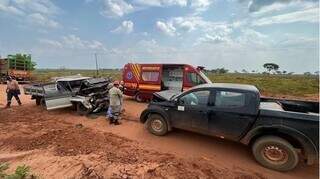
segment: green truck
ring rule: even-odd
[[[27,82],[31,80],[31,72],[35,69],[36,63],[31,60],[31,55],[23,54],[16,54],[14,55],[9,55],[5,58],[0,58],[0,82],[3,83],[6,81],[6,77],[9,75],[15,77],[18,81]]]

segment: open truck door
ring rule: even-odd
[[[72,105],[71,101],[70,100],[72,96],[72,95],[71,91],[67,89],[67,87],[60,83],[53,83],[55,84],[50,84],[43,86],[45,95],[45,101],[46,109],[48,110],[61,109],[59,108],[71,107]]]
[[[148,64],[141,64],[140,67],[141,72],[138,74],[141,76],[137,77],[140,79],[138,86],[139,93],[138,91],[134,98],[138,101],[143,101],[143,99],[148,99],[152,98],[152,94],[161,90],[162,82],[162,65]]]
[[[202,72],[203,68],[204,67],[201,67],[195,68],[189,65],[185,65],[184,68],[183,86],[183,91],[187,90],[192,87],[203,84],[208,83],[212,83],[208,77]]]

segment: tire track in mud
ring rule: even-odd
[[[135,141],[106,132],[97,132],[85,127],[81,124],[73,125],[62,120],[60,115],[55,115],[56,112],[51,113],[29,105],[18,108],[14,108],[0,111],[1,120],[0,121],[0,148],[13,153],[23,151],[36,151],[32,157],[28,156],[28,162],[32,163],[40,156],[45,154],[55,158],[52,163],[42,162],[42,166],[36,165],[31,165],[32,169],[43,168],[43,166],[48,165],[48,171],[58,167],[54,167],[51,165],[61,165],[60,159],[67,158],[72,161],[69,169],[65,172],[67,177],[82,178],[266,178],[262,175],[251,171],[247,171],[240,168],[232,170],[216,166],[212,163],[205,160],[195,159],[183,159],[171,154],[146,149]],[[91,157],[89,161],[84,158]]]

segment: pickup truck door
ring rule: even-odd
[[[222,138],[227,138],[233,140],[239,140],[242,134],[248,130],[255,121],[257,115],[253,115],[246,113],[247,109],[251,107],[248,100],[246,100],[247,94],[243,92],[239,92],[224,90],[216,90],[215,93],[213,106],[210,106],[209,115],[209,130],[212,135],[218,136]]]
[[[61,108],[70,107],[72,106],[72,104],[70,100],[72,96],[72,94],[70,90],[66,89],[66,87],[65,87],[59,83],[54,84],[45,86],[44,85],[45,97],[45,101],[47,110],[52,110]]]
[[[177,103],[178,103],[176,107],[171,114],[172,116],[172,121],[173,126],[179,128],[187,130],[196,131],[203,133],[207,133],[208,131],[208,104],[210,96],[210,90],[205,90],[201,89],[203,90],[192,91],[180,97],[179,98]]]

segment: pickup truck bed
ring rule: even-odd
[[[31,84],[33,85],[28,85],[24,86],[24,93],[27,95],[33,95],[40,96],[44,96],[44,94],[43,83],[42,85],[40,84]]]

